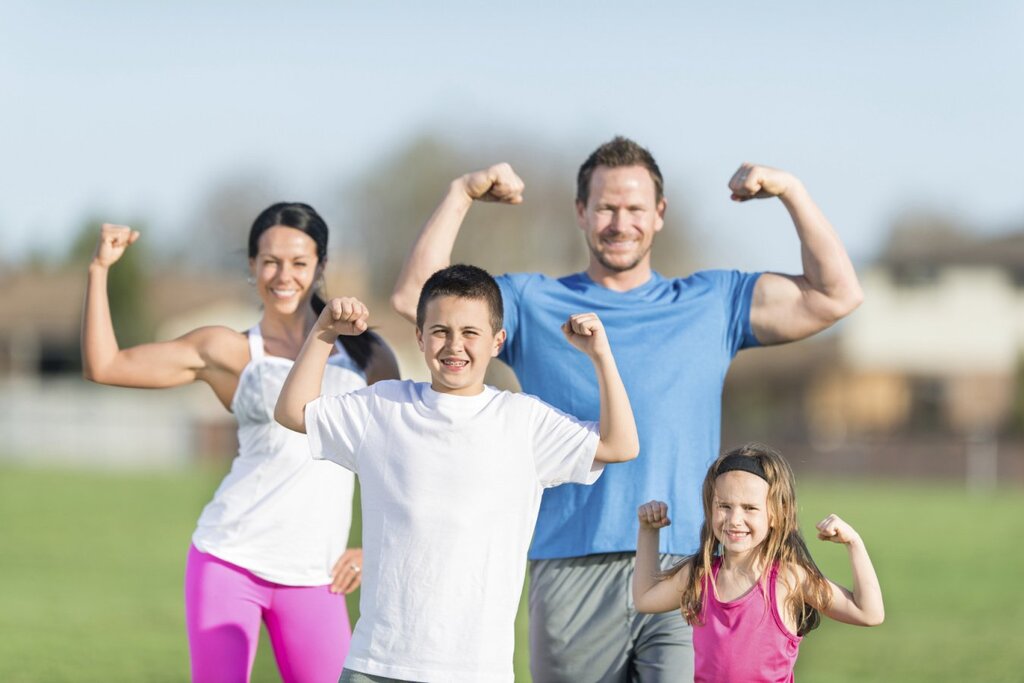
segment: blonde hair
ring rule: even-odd
[[[719,553],[712,526],[715,483],[723,460],[733,456],[753,458],[764,472],[769,488],[767,496],[767,510],[770,528],[767,536],[756,550],[762,567],[761,582],[766,583],[773,565],[778,564],[780,576],[791,577],[796,585],[792,585],[783,608],[795,617],[798,635],[804,635],[820,624],[820,615],[811,605],[825,608],[831,603],[831,590],[827,581],[813,560],[799,531],[795,490],[795,478],[789,465],[778,451],[761,443],[749,443],[719,457],[709,468],[702,487],[704,517],[698,551],[664,572],[663,577],[673,576],[689,564],[690,572],[681,597],[681,612],[690,625],[702,624],[701,613],[704,602],[704,577],[711,577],[713,560]],[[802,568],[806,578],[801,582],[794,578],[799,575],[789,569]]]

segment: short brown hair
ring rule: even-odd
[[[599,146],[580,167],[577,178],[577,201],[585,205],[589,199],[590,183],[594,170],[601,165],[610,168],[641,166],[647,169],[654,181],[656,203],[663,199],[663,177],[657,164],[650,152],[632,140],[621,136],[617,136],[610,141]]]
[[[437,271],[427,280],[422,288],[417,307],[416,326],[422,331],[428,302],[439,297],[451,296],[464,299],[476,299],[484,301],[488,307],[492,332],[497,333],[503,327],[503,303],[500,288],[494,279],[486,270],[472,265],[456,264]]]

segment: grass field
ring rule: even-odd
[[[0,467],[0,681],[15,683],[187,681],[187,659],[181,592],[183,564],[193,524],[220,477],[214,474],[134,475],[30,470]],[[865,538],[881,578],[887,609],[887,622],[877,629],[860,629],[829,622],[804,640],[797,668],[797,680],[841,683],[847,681],[951,681],[1024,682],[1024,650],[1018,628],[1024,617],[1024,490],[1001,491],[979,497],[951,486],[804,482],[799,490],[805,529],[829,512],[836,512],[855,525]],[[850,579],[842,548],[812,540],[810,548],[826,573],[843,583]],[[279,681],[270,648],[263,640],[253,681]],[[517,649],[517,681],[528,681],[524,647]],[[525,637],[525,621],[520,614],[517,633]]]

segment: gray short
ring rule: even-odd
[[[529,594],[530,666],[534,683],[655,683],[693,680],[692,631],[678,611],[660,614],[639,614],[634,609],[631,591],[631,578],[636,556],[632,553],[615,553],[563,559],[531,561]],[[668,567],[682,557],[661,555],[662,567]]]
[[[338,683],[415,683],[413,682],[376,675],[367,674],[347,669],[344,669]]]

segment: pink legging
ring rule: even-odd
[[[328,586],[287,586],[267,581],[242,568],[191,547],[188,554],[185,577],[186,621],[190,648],[192,680],[196,683],[248,683],[257,647],[261,619],[265,622],[282,678],[285,683],[336,683],[341,673],[349,645],[351,633],[344,596],[330,593]]]

